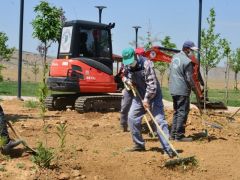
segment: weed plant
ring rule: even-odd
[[[38,166],[48,168],[50,167],[51,162],[54,158],[54,152],[50,149],[46,147],[45,148],[43,144],[41,141],[38,145],[37,149],[36,150],[36,155],[35,153],[32,157],[32,161],[38,165]]]
[[[5,144],[6,146],[7,138],[3,136],[0,136],[0,148],[2,148]]]
[[[57,127],[57,131],[56,133],[59,138],[59,143],[60,151],[63,151],[64,148],[66,143],[66,135],[67,135],[66,131],[67,127],[66,123],[60,123]]]
[[[37,108],[39,105],[40,104],[36,101],[30,100],[26,101],[25,100],[24,105],[25,107],[33,109]]]

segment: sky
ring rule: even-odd
[[[178,49],[180,49],[185,40],[190,40],[197,44],[198,36],[198,18],[199,0],[114,0],[48,0],[49,4],[64,9],[67,20],[85,20],[98,22],[98,10],[95,6],[99,5],[108,7],[102,11],[102,23],[106,23],[115,22],[115,27],[112,31],[113,49],[114,53],[121,55],[122,49],[132,46],[128,43],[135,41],[135,31],[132,26],[141,26],[138,32],[138,37],[147,37],[147,32],[151,32],[153,38],[162,39],[166,36],[170,36],[172,42],[176,44]],[[206,19],[209,15],[210,9],[214,8],[216,15],[216,25],[215,32],[220,34],[222,38],[226,38],[231,44],[232,51],[240,46],[240,15],[239,10],[240,4],[240,0],[202,0],[202,28],[207,28],[208,26]],[[0,31],[6,33],[9,39],[7,43],[8,47],[19,47],[19,38],[20,4],[21,0],[1,0],[0,9]],[[32,37],[33,29],[31,23],[34,18],[35,18],[34,7],[39,4],[40,0],[24,0],[24,16],[23,39],[23,50],[25,51],[37,53],[36,47],[41,43]],[[57,57],[57,45],[53,44],[49,51],[49,55]],[[154,44],[156,45],[160,45],[160,41]]]

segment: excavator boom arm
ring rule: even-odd
[[[171,63],[172,57],[175,54],[180,52],[180,50],[173,49],[161,47],[159,46],[155,46],[145,52],[145,56],[154,62],[162,62]],[[199,63],[197,59],[194,56],[190,59],[192,60],[193,68],[193,78],[195,86],[195,92],[199,99],[203,99],[202,89],[201,88],[198,76],[199,74]]]

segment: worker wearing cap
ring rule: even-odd
[[[173,56],[170,66],[169,86],[169,90],[173,100],[173,105],[174,111],[171,131],[171,135],[170,139],[178,141],[187,142],[192,141],[192,138],[188,137],[185,137],[185,127],[189,112],[190,108],[190,96],[191,90],[195,90],[194,82],[192,77],[193,73],[193,66],[190,58],[194,55],[194,51],[197,51],[198,49],[192,41],[187,41],[183,43],[182,51],[177,54]]]
[[[122,75],[122,80],[124,84],[125,87],[122,92],[123,96],[122,97],[121,103],[120,120],[120,125],[124,133],[128,131],[128,113],[132,103],[133,95],[132,91],[130,89],[127,85],[128,82],[126,82],[130,80],[123,75],[128,71],[127,66],[126,67],[122,66],[120,70],[120,72]],[[136,48],[135,50],[135,54],[138,56],[144,56],[145,50],[144,52],[144,48]]]
[[[168,138],[169,136],[168,125],[165,119],[164,111],[163,106],[161,89],[154,70],[153,62],[146,58],[142,56],[136,56],[132,48],[127,48],[122,51],[123,64],[129,68],[128,74],[125,76],[131,80],[129,82],[133,84],[138,91],[141,97],[135,96],[133,98],[131,107],[129,113],[128,122],[129,120],[129,125],[132,136],[133,141],[135,145],[133,148],[129,149],[129,151],[145,151],[145,143],[142,137],[141,128],[141,122],[142,118],[146,112],[145,110],[147,107],[151,111],[157,122],[160,126]],[[174,155],[168,143],[162,136],[159,131],[157,133],[161,144],[165,153],[171,157],[175,156]],[[143,100],[140,99],[143,98]]]

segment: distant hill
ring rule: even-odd
[[[40,55],[40,54],[29,52],[23,51],[22,58],[22,81],[29,81],[34,82],[35,80],[35,76],[32,69],[33,69],[35,62],[40,71],[36,77],[36,81],[38,81],[41,79],[42,59],[43,59]],[[13,55],[10,61],[3,61],[3,65],[7,68],[3,69],[3,74],[4,80],[15,81],[17,81],[18,77],[18,64],[19,60],[18,55],[19,52],[16,50]],[[47,61],[49,65],[54,58],[52,57],[47,57]]]
[[[32,71],[35,62],[40,69],[40,73],[36,76],[36,81],[40,81],[41,80],[41,76],[42,58],[40,54],[29,52],[25,52],[24,50],[23,54],[22,71],[22,80],[25,81],[29,81],[34,82],[35,80],[35,76]],[[3,70],[3,72],[4,80],[17,81],[18,71],[18,51],[15,51],[13,56],[10,61],[6,62],[3,62],[4,66],[7,68]],[[225,68],[223,67],[218,67],[210,70],[209,75],[209,87],[213,89],[220,89],[225,87],[224,81],[225,73]],[[229,81],[229,88],[233,88],[234,78],[234,74],[231,70],[230,72]],[[51,62],[55,57],[49,57],[48,56],[47,61],[50,65]],[[167,76],[165,75],[163,86],[167,86]],[[238,78],[240,78],[240,75],[238,75]]]

